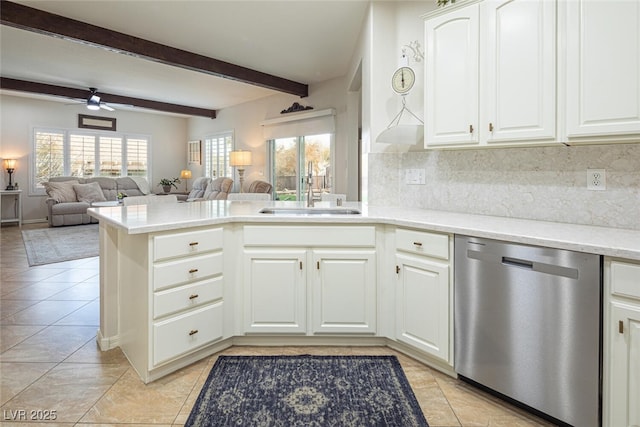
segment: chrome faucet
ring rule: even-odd
[[[313,184],[313,165],[312,161],[308,161],[308,171],[307,184],[308,188],[307,193],[307,207],[314,207],[313,190],[312,186]]]

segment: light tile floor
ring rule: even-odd
[[[0,425],[8,427],[56,415],[54,425],[64,426],[81,425],[183,425],[217,356],[212,356],[150,384],[144,385],[119,349],[100,353],[95,338],[99,321],[99,270],[97,257],[29,268],[19,229],[16,225],[0,228],[0,411]],[[220,354],[395,354],[399,359],[430,426],[549,426],[545,422],[455,379],[437,372],[410,358],[385,347],[233,347]],[[25,225],[24,228],[39,228],[45,225]]]

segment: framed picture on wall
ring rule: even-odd
[[[201,140],[195,140],[193,141],[188,141],[188,164],[196,164],[201,165]]]

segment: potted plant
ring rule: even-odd
[[[178,188],[176,184],[181,182],[179,178],[168,179],[170,178],[162,178],[159,183],[160,184],[157,185],[162,187],[164,192],[168,194],[171,190],[171,187]]]

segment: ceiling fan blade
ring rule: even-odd
[[[104,109],[108,111],[115,111],[115,109],[106,104],[102,103],[100,103],[100,108]]]

